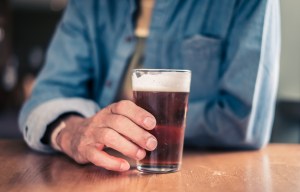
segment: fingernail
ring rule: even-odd
[[[146,145],[149,151],[150,150],[154,150],[157,146],[157,140],[151,137],[152,138],[149,138],[146,144]]]
[[[140,160],[144,158],[146,154],[144,150],[139,149],[136,155],[136,157],[139,161]]]
[[[147,117],[146,119],[145,117],[144,124],[149,128],[154,128],[156,124],[156,120],[155,119],[151,117]]]
[[[131,166],[127,163],[123,162],[122,164],[121,162],[120,170],[125,171],[129,169],[130,167]]]

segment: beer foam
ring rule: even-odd
[[[152,72],[151,70],[146,72],[142,70],[140,71],[138,70],[137,72],[132,74],[132,85],[133,91],[145,91],[166,92],[190,92],[191,73],[189,72],[185,72],[181,71],[171,72],[167,71],[162,73],[154,70]]]

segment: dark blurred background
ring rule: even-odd
[[[30,94],[32,85],[37,74],[43,64],[46,50],[56,26],[62,14],[62,12],[67,2],[66,0],[0,0],[0,138],[20,138],[21,136],[18,130],[17,121],[18,113],[21,105]]]
[[[46,50],[53,33],[68,0],[0,0],[0,138],[22,138],[18,130],[17,121],[18,113],[21,105],[29,95],[36,76],[43,64]],[[281,70],[277,104],[271,142],[300,143],[300,34],[300,1],[290,0],[281,0],[282,28],[282,41]]]

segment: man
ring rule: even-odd
[[[275,0],[209,0],[190,0],[184,1],[176,0],[142,1],[92,0],[88,1],[70,0],[69,4],[49,48],[45,66],[39,76],[31,97],[22,109],[19,122],[24,137],[29,146],[36,150],[50,152],[55,150],[63,152],[79,163],[91,163],[110,170],[123,171],[130,169],[127,161],[107,154],[102,150],[106,147],[110,147],[133,159],[143,159],[147,150],[154,150],[157,144],[157,139],[147,131],[155,127],[156,121],[152,114],[138,107],[128,99],[127,78],[130,69],[135,67],[152,68],[175,68],[193,70],[185,139],[185,146],[251,149],[258,149],[267,144],[271,130],[277,86],[280,45],[279,20],[279,2]]]

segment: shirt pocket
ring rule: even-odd
[[[182,62],[182,68],[192,70],[192,76],[190,97],[191,100],[197,100],[212,97],[217,94],[218,88],[219,71],[220,67],[222,42],[220,39],[217,39],[200,35],[195,35],[188,38],[183,41],[181,46]]]

